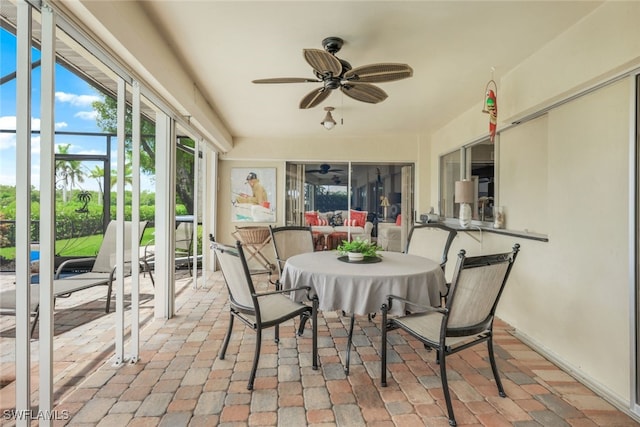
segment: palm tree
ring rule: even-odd
[[[87,175],[91,178],[93,178],[97,181],[99,188],[99,195],[100,195],[98,203],[102,205],[103,197],[104,197],[102,184],[104,179],[104,168],[101,167],[97,165],[95,165],[93,169],[89,171],[89,175]]]
[[[63,202],[67,204],[67,192],[72,190],[76,182],[80,183],[84,182],[84,174],[81,168],[81,162],[77,160],[58,160],[55,165],[56,173],[56,184],[61,183],[63,194]],[[69,154],[68,152],[71,144],[57,146],[59,154]]]
[[[125,185],[132,185],[132,164],[130,163],[126,163],[124,169],[125,181]],[[116,186],[117,182],[117,170],[112,170],[111,173],[111,177],[110,188],[112,189]]]

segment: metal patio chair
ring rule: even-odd
[[[293,256],[304,253],[314,252],[313,234],[310,227],[300,226],[291,226],[273,227],[269,226],[272,241],[276,257],[276,265],[278,272],[278,278],[276,281],[276,289],[280,289],[280,284],[279,279],[286,260]]]
[[[431,259],[439,263],[444,273],[446,273],[446,266],[448,259],[448,255],[453,241],[457,235],[457,231],[441,223],[426,223],[428,224],[417,225],[411,228],[408,238],[405,253],[421,256]],[[446,299],[448,294],[449,280],[447,286],[447,292],[441,296]]]
[[[419,340],[427,347],[437,350],[437,361],[440,367],[440,374],[450,425],[455,427],[456,423],[447,380],[446,361],[447,356],[483,342],[487,342],[490,363],[500,397],[506,397],[499,375],[495,359],[493,345],[493,324],[496,308],[503,291],[519,250],[517,243],[511,252],[466,258],[464,249],[460,251],[448,299],[444,308],[419,306],[401,297],[389,295],[382,307],[381,362],[381,386],[387,386],[387,331],[400,328]],[[388,319],[388,313],[394,300],[413,305],[422,310],[405,316]]]
[[[175,230],[175,238],[174,257],[176,267],[186,262],[190,276],[193,274],[192,268],[193,250],[193,240],[194,230],[193,223],[189,222],[179,222]],[[152,239],[144,248],[141,260],[144,266],[144,273],[148,272],[153,286],[155,286],[152,264],[155,267],[155,243]]]
[[[251,372],[248,380],[247,389],[252,391],[260,355],[263,329],[275,327],[275,341],[278,342],[278,326],[282,323],[299,316],[312,318],[312,366],[315,371],[318,367],[317,334],[317,318],[318,302],[317,297],[311,298],[312,306],[297,302],[284,295],[296,290],[304,290],[308,292],[311,288],[307,286],[297,287],[291,289],[262,292],[256,292],[244,252],[242,243],[237,242],[236,247],[227,246],[212,242],[213,247],[229,292],[229,305],[230,315],[229,326],[219,355],[220,359],[224,359],[232,332],[234,319],[238,318],[257,334],[254,358]]]

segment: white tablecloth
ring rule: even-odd
[[[427,258],[395,252],[380,252],[382,262],[362,264],[348,263],[338,260],[339,253],[335,251],[320,251],[293,256],[287,260],[281,279],[283,289],[299,286],[310,286],[318,296],[320,310],[330,311],[339,310],[360,315],[379,312],[382,304],[386,301],[385,297],[389,294],[400,296],[420,304],[438,306],[440,302],[440,294],[446,292],[445,277],[438,263]],[[390,313],[394,315],[404,314],[405,308],[403,304],[395,302]],[[306,297],[305,293],[298,292],[292,297],[299,301]]]

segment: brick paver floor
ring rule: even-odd
[[[357,317],[349,376],[345,375],[343,367],[349,318],[338,312],[324,312],[319,315],[319,349],[321,369],[312,371],[310,327],[301,338],[296,336],[293,320],[281,327],[279,345],[274,344],[272,330],[264,334],[262,353],[253,392],[246,389],[256,335],[236,321],[225,360],[217,357],[228,324],[227,293],[220,274],[215,272],[207,279],[205,288],[193,289],[189,275],[177,280],[176,316],[170,320],[153,319],[153,289],[146,280],[143,286],[141,346],[140,362],[115,367],[110,360],[114,350],[113,315],[103,313],[104,299],[83,291],[56,304],[54,377],[55,413],[60,417],[55,426],[306,426],[447,426],[448,422],[435,354],[426,350],[420,343],[399,332],[390,333],[388,388],[379,386],[379,316],[370,321],[366,316]],[[458,426],[575,426],[634,426],[639,424],[525,345],[512,334],[509,325],[497,321],[495,342],[499,367],[508,398],[499,398],[484,345],[477,346],[448,357],[449,379]],[[5,414],[14,407],[14,327],[12,316],[0,316],[0,362],[0,410]],[[37,372],[37,334],[33,342],[34,379]],[[0,425],[15,425],[15,421],[3,415]],[[37,388],[33,393],[34,406],[37,402]]]

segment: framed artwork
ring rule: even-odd
[[[276,222],[276,168],[232,168],[231,173],[231,196],[232,222]]]

